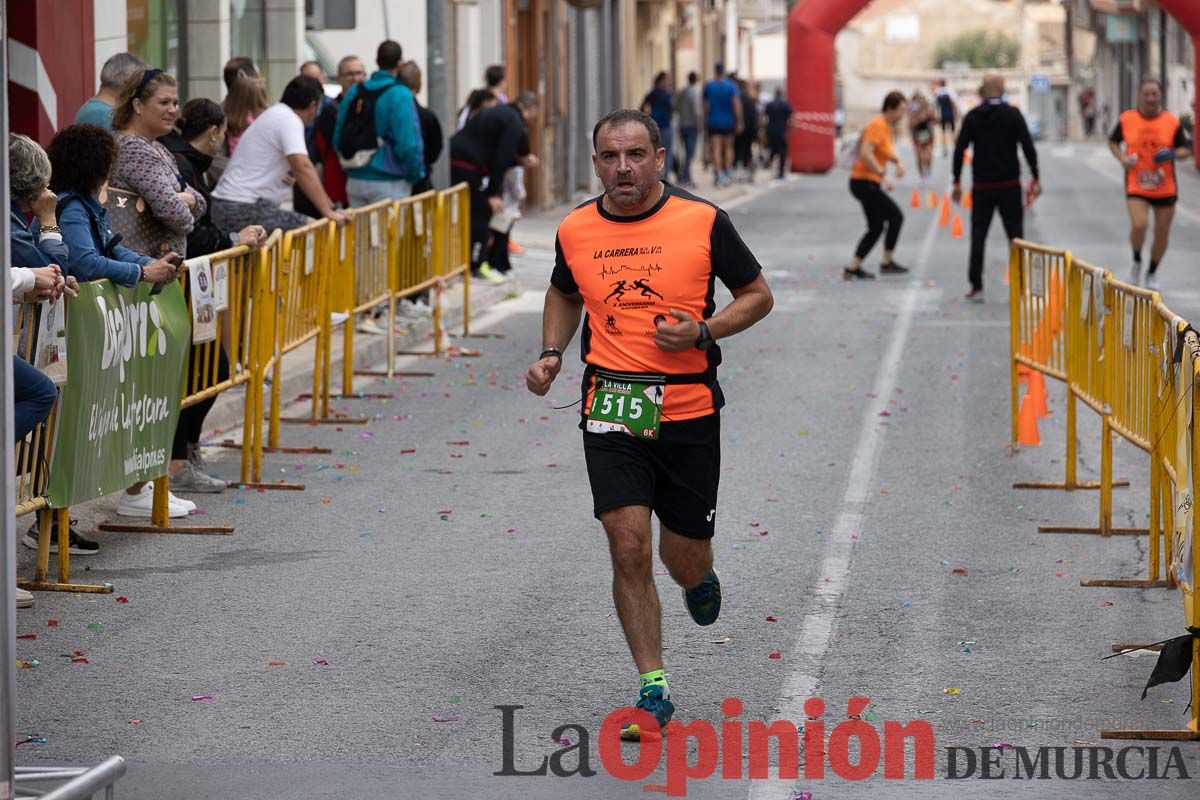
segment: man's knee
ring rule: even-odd
[[[602,522],[608,537],[614,572],[625,575],[633,575],[650,571],[652,560],[652,539],[648,517],[644,521],[636,514],[610,512],[610,515],[602,515]],[[626,511],[621,508],[618,512]]]

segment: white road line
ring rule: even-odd
[[[778,706],[778,718],[800,724],[804,717],[803,702],[817,691],[822,664],[830,645],[835,613],[846,588],[854,539],[861,527],[886,428],[880,425],[880,413],[884,411],[893,395],[938,228],[936,215],[931,221],[921,246],[911,284],[900,299],[899,310],[887,339],[888,344],[874,381],[871,401],[864,413],[847,485],[831,535],[824,537],[824,550],[820,573],[796,644],[784,661],[796,665],[785,681]],[[750,800],[792,800],[793,782],[776,779],[751,783]]]

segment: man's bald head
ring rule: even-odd
[[[422,84],[422,72],[417,62],[410,60],[402,64],[399,71],[399,79],[407,85],[414,94],[420,92]]]
[[[999,72],[989,71],[983,76],[981,88],[981,94],[985,99],[998,98],[1002,97],[1005,92],[1005,85],[1003,76]]]

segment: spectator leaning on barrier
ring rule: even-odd
[[[169,253],[158,261],[120,246],[107,217],[106,210],[99,200],[99,193],[110,177],[118,156],[117,144],[106,130],[92,125],[73,125],[59,132],[51,142],[48,151],[52,167],[51,186],[59,195],[58,210],[59,221],[70,255],[67,273],[81,282],[107,278],[119,285],[134,286],[140,281],[159,283],[178,279],[184,268],[173,263],[178,254]],[[133,484],[122,496],[117,508],[118,515],[150,518],[153,501],[152,482]],[[169,494],[169,517],[185,516],[196,506]],[[70,553],[92,553],[99,549],[96,545],[80,538],[77,550],[76,536],[72,533]],[[36,533],[30,533],[22,540],[27,546],[37,547]]]
[[[174,157],[158,139],[171,133],[178,115],[178,90],[174,76],[157,69],[147,69],[135,75],[126,88],[113,114],[113,126],[117,136],[119,155],[110,183],[110,187],[136,193],[145,203],[149,213],[170,236],[162,244],[164,252],[173,252],[187,258],[187,237],[193,231],[196,221],[207,214],[207,202],[204,196],[184,182]]]
[[[74,119],[74,124],[91,124],[110,129],[113,110],[123,90],[133,75],[148,66],[133,53],[123,52],[111,56],[103,65],[100,76],[100,89],[96,96],[89,99],[81,106]]]
[[[412,193],[417,194],[434,189],[431,179],[432,166],[441,155],[444,145],[444,139],[441,124],[436,114],[415,99],[422,89],[422,72],[416,61],[407,61],[402,65],[399,76],[413,94],[418,117],[423,145],[425,176],[413,186]]]
[[[248,131],[212,194],[212,221],[223,230],[240,230],[248,225],[262,225],[268,232],[278,227],[286,230],[302,226],[310,221],[306,215],[280,208],[288,198],[293,180],[324,216],[341,224],[347,220],[345,212],[335,209],[309,158],[304,136],[304,126],[317,116],[323,91],[321,84],[312,78],[297,76],[290,81],[283,93],[281,101],[267,110]]]
[[[177,129],[160,140],[174,155],[181,174],[188,185],[207,199],[210,193],[204,173],[223,144],[226,120],[222,108],[210,99],[198,98],[189,101],[183,108],[177,123]],[[217,399],[212,397],[181,409],[175,434],[169,471],[171,487],[180,492],[221,492],[227,488],[227,483],[208,474],[199,443],[207,414]],[[235,233],[218,228],[207,213],[198,220],[188,239],[188,252],[191,257],[203,256],[238,245],[259,246],[266,241],[265,229],[257,225],[250,225]],[[216,381],[225,381],[230,375],[228,356],[223,347],[218,347]],[[198,363],[204,350],[193,345],[190,349],[188,375],[201,368]]]
[[[520,164],[536,165],[536,157],[530,157],[525,121],[535,114],[538,106],[537,96],[531,92],[522,92],[514,103],[495,106],[481,111],[470,118],[466,126],[451,138],[451,183],[467,182],[471,192],[471,261],[473,272],[493,283],[503,283],[505,278],[500,272],[507,271],[507,231],[493,231],[490,227],[494,217],[504,211],[503,191],[505,171]]]
[[[51,187],[58,195],[58,221],[70,256],[65,272],[81,282],[107,278],[122,286],[135,286],[139,281],[162,282],[176,278],[181,270],[165,258],[157,260],[138,254],[116,243],[104,206],[99,202],[98,195],[107,182],[118,157],[117,143],[105,129],[90,125],[72,125],[58,133],[51,141],[48,152],[52,167]]]
[[[351,87],[339,109],[334,141],[347,173],[347,193],[352,208],[381,200],[406,198],[411,195],[413,185],[425,176],[424,149],[415,100],[411,91],[399,78],[402,58],[401,45],[391,40],[380,43],[377,53],[378,70],[363,83]],[[372,121],[377,148],[364,147],[359,138],[368,132]],[[358,164],[370,153],[366,164]]]
[[[176,122],[176,128],[158,140],[173,154],[182,180],[211,206],[211,191],[206,174],[215,156],[222,149],[226,128],[226,119],[222,107],[208,98],[196,98],[185,104]],[[238,231],[227,231],[213,224],[210,208],[196,220],[192,231],[187,235],[187,251],[190,258],[205,255],[240,245],[257,246],[264,244],[267,234],[261,225],[249,225]]]

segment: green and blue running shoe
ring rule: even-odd
[[[683,593],[686,606],[693,620],[699,625],[704,626],[711,625],[718,619],[721,607],[721,588],[720,581],[714,570],[710,570],[709,575],[696,586],[690,589],[684,589]]]
[[[651,684],[641,687],[639,694],[639,699],[635,707],[651,714],[658,722],[660,732],[665,733],[665,729],[673,714],[675,707],[669,698],[669,690],[665,690],[663,686]],[[640,741],[642,733],[638,724],[634,723],[629,723],[621,729],[620,738],[626,741]]]

